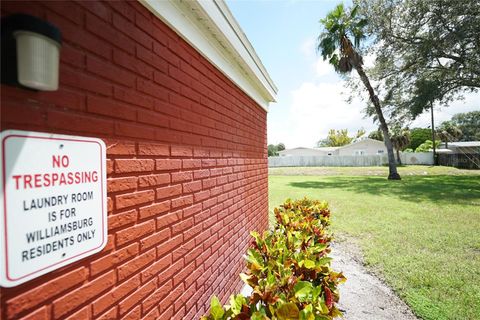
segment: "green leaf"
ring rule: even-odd
[[[299,310],[296,304],[294,303],[286,303],[279,306],[276,311],[276,315],[279,320],[297,320],[299,317]]]
[[[304,261],[304,266],[308,269],[314,269],[316,265],[315,262],[316,261],[308,260],[308,259]]]
[[[294,288],[295,296],[296,297],[301,301],[305,301],[312,292],[313,291],[313,287],[312,283],[305,281],[299,281],[299,282],[295,284]]]
[[[232,311],[233,315],[238,315],[241,311],[244,304],[246,304],[246,300],[244,296],[240,294],[236,295],[232,295],[230,298],[230,307]]]
[[[268,319],[265,315],[260,312],[257,311],[252,314],[250,319],[253,320],[264,320]]]
[[[309,310],[304,309],[300,311],[299,316],[299,320],[315,320],[315,315]]]
[[[225,313],[223,308],[219,300],[216,296],[213,296],[211,300],[210,311],[210,313],[213,318],[213,320],[222,320]]]
[[[316,265],[319,266],[325,266],[329,264],[330,264],[331,260],[333,259],[329,257],[323,257],[321,258],[316,261]]]

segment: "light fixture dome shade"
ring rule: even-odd
[[[38,33],[20,30],[13,33],[16,40],[17,48],[17,78],[19,83],[24,86],[44,91],[54,91],[58,89],[59,73],[60,44],[54,40]]]
[[[60,51],[62,39],[60,30],[56,27],[48,22],[34,16],[23,14],[14,14],[1,18],[1,49],[2,53],[1,58],[1,82],[10,85],[25,87],[36,90],[49,91],[58,90],[59,76]]]

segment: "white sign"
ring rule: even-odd
[[[105,143],[101,139],[9,130],[1,133],[1,171],[0,175],[1,187],[0,248],[0,286],[11,287],[25,282],[100,251],[105,247],[107,240],[106,153]]]

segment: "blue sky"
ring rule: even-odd
[[[268,144],[283,142],[287,148],[300,147],[313,147],[315,142],[325,137],[329,129],[348,129],[352,134],[362,127],[369,132],[377,128],[371,119],[365,119],[362,112],[366,104],[359,99],[349,104],[345,102],[348,90],[343,86],[344,82],[315,52],[315,42],[321,30],[319,20],[338,4],[339,0],[298,1],[291,0],[263,1],[227,0],[230,9],[255,49],[279,90],[277,102],[270,105],[268,116]],[[480,94],[466,96],[465,100],[456,102],[451,107],[436,111],[436,123],[450,119],[453,114],[478,109],[480,105]],[[429,125],[429,115],[425,113],[409,127]],[[366,56],[365,60],[367,65],[373,62]]]

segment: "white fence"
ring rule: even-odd
[[[272,157],[268,158],[269,167],[303,167],[326,166],[350,166],[354,167],[369,166],[380,166],[385,165],[389,162],[386,154],[384,155],[377,155],[340,156],[336,155],[326,156],[294,156]],[[433,157],[432,153],[428,152],[426,153],[400,153],[402,164],[415,165],[433,165]]]

